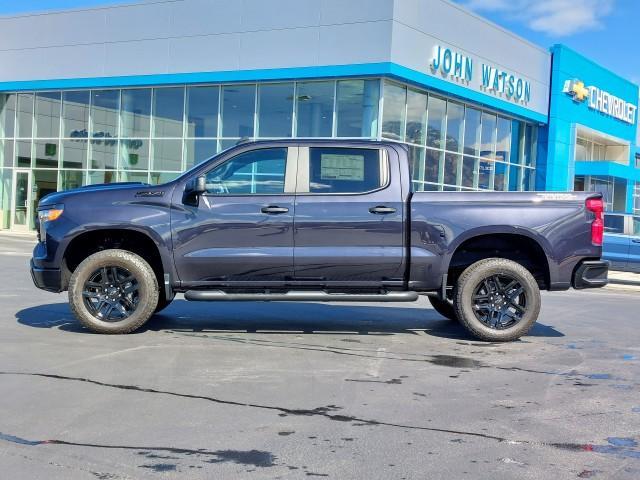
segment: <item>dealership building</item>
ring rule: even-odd
[[[415,190],[552,190],[596,190],[605,193],[608,210],[640,214],[640,133],[638,127],[639,87],[563,45],[541,48],[447,0],[153,0],[111,6],[0,17],[0,229],[30,230],[39,198],[51,192],[87,185],[120,181],[166,182],[186,169],[243,140],[287,137],[391,139],[408,145]]]

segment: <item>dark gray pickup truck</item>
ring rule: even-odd
[[[580,193],[419,192],[413,190],[407,147],[392,142],[287,140],[244,143],[194,167],[170,183],[155,186],[139,183],[90,186],[43,197],[38,208],[39,241],[32,255],[31,270],[36,287],[55,292],[68,290],[71,308],[81,323],[97,333],[127,333],[137,329],[181,292],[190,301],[290,301],[411,302],[426,294],[437,312],[462,324],[477,338],[492,341],[514,340],[525,334],[537,320],[541,302],[540,291],[603,287],[607,282],[608,263],[600,259],[603,230],[603,201],[600,194]]]

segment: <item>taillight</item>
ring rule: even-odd
[[[602,198],[590,198],[586,200],[586,208],[596,216],[591,226],[591,241],[594,246],[602,246],[603,242],[604,228],[604,202]]]

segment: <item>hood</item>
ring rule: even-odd
[[[64,203],[65,199],[72,197],[99,192],[105,192],[121,190],[124,191],[139,189],[142,187],[147,187],[150,185],[140,182],[118,182],[114,183],[89,185],[73,189],[48,194],[39,201],[39,207],[57,204]]]

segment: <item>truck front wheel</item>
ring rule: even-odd
[[[125,250],[109,249],[90,255],[73,272],[69,286],[69,300],[72,311],[81,324],[96,333],[117,334],[130,333],[142,326],[151,316],[157,308],[159,296],[159,289],[156,276],[150,265],[140,256]]]
[[[510,260],[499,258],[491,258],[474,263],[465,270],[459,278],[455,289],[453,304],[459,321],[473,335],[481,340],[498,342],[515,340],[526,334],[536,321],[539,314],[541,303],[540,291],[537,283],[529,271],[519,264]]]

